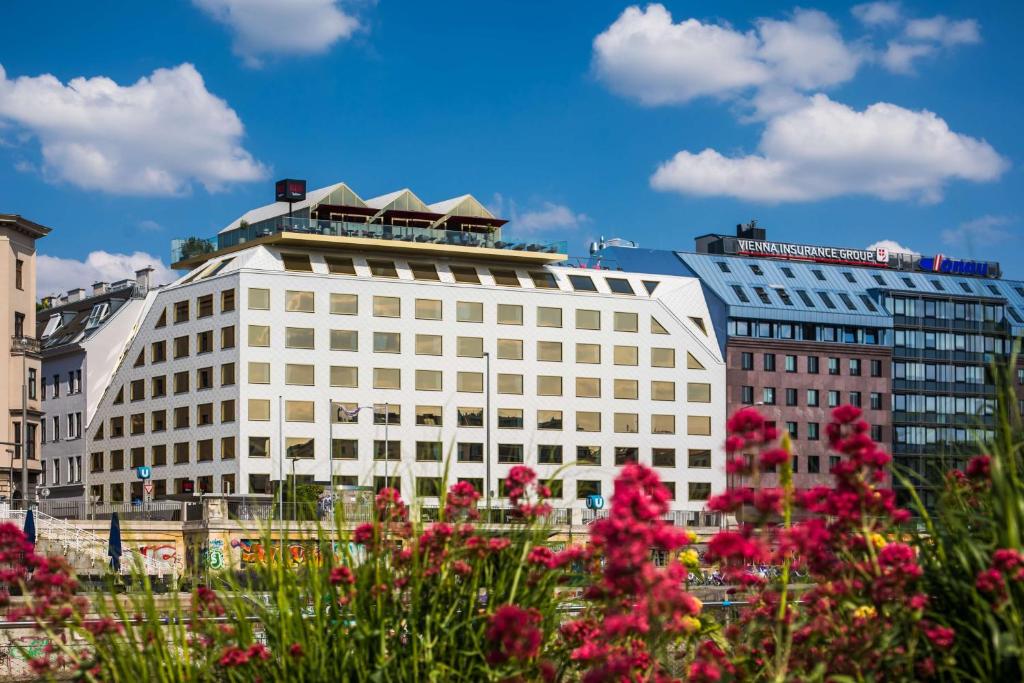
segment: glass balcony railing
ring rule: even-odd
[[[567,249],[566,241],[552,241],[504,236],[499,231],[485,232],[456,231],[435,228],[333,221],[283,216],[240,227],[210,239],[194,237],[172,241],[172,263],[280,233],[291,233],[367,239],[426,245],[431,244],[539,253],[564,254]]]

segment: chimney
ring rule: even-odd
[[[150,286],[150,278],[151,274],[155,269],[149,266],[145,267],[145,268],[135,271],[135,277],[138,288],[144,292],[148,291]]]
[[[93,296],[104,294],[108,291],[108,282],[97,282],[92,285],[93,289]]]
[[[85,290],[82,288],[75,288],[77,289],[70,290],[67,294],[67,298],[68,302],[76,302],[81,300],[85,298]]]

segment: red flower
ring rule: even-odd
[[[355,583],[355,577],[351,569],[347,566],[339,566],[331,569],[329,577],[329,582],[333,585],[346,584],[351,585]]]
[[[288,649],[289,655],[294,658],[301,658],[304,654],[303,648],[301,644],[296,642],[291,644]]]
[[[236,646],[229,646],[222,651],[221,656],[218,661],[219,665],[223,667],[236,667],[248,663],[249,657],[245,651]]]
[[[978,590],[984,593],[990,593],[1001,597],[1005,590],[1005,583],[1002,575],[998,569],[990,568],[979,573],[976,579],[975,585]]]
[[[516,605],[503,605],[490,618],[486,636],[492,647],[487,660],[493,664],[500,664],[510,659],[527,660],[536,656],[539,652],[544,633],[539,627],[542,615],[535,609],[524,609]]]
[[[370,523],[365,523],[356,527],[353,533],[353,539],[355,543],[366,545],[372,541],[374,534],[374,526]]]
[[[990,477],[991,469],[991,457],[987,455],[979,455],[969,459],[966,469],[967,476],[972,479],[986,479]]]
[[[771,468],[784,463],[789,460],[789,455],[784,449],[778,448],[766,450],[760,454],[760,464],[765,468]]]
[[[924,628],[924,632],[927,638],[937,647],[941,649],[947,649],[952,646],[955,638],[955,631],[951,628],[936,625],[932,626],[923,622]]]

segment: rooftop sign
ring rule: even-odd
[[[741,255],[778,258],[794,260],[879,267],[889,267],[889,252],[885,249],[868,250],[774,242],[740,238],[726,238],[724,251],[733,253]]]
[[[922,257],[917,262],[917,269],[939,273],[965,275],[979,277],[999,277],[999,265],[986,262],[980,262],[948,258],[942,254],[937,254],[933,257]]]

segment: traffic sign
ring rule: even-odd
[[[154,489],[154,485],[151,481],[147,481],[143,486],[145,494],[152,494]]]
[[[151,475],[151,468],[147,466],[141,466],[136,468],[137,475],[139,479],[144,480],[150,479]]]

